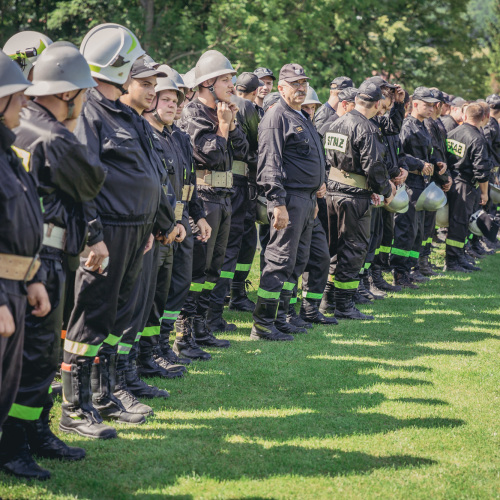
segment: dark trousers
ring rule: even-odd
[[[270,224],[264,224],[259,226],[259,241],[261,246],[260,261],[260,270],[262,274],[265,264],[265,250],[269,242],[270,236]]]
[[[474,203],[476,196],[476,191],[475,187],[468,183],[455,179],[447,195],[449,207],[449,222],[448,233],[446,241],[446,260],[456,260],[463,254],[465,244],[468,238],[469,232],[469,221],[474,209]]]
[[[244,227],[243,236],[237,260],[233,281],[235,283],[244,283],[248,276],[252,265],[256,250],[257,244],[256,210],[256,200],[249,199],[247,203],[247,209],[244,222]]]
[[[424,223],[423,236],[422,247],[420,252],[420,256],[424,257],[428,257],[431,255],[432,247],[432,241],[436,228],[436,211],[429,212],[427,210],[425,213]]]
[[[224,197],[208,196],[204,194],[199,197],[203,199],[207,222],[212,229],[211,237],[206,244],[196,239],[194,243],[193,256],[193,272],[190,291],[182,308],[180,316],[185,317],[197,314],[204,315],[208,308],[211,293],[220,275],[228,241],[231,222],[231,200],[229,196]]]
[[[69,364],[92,359],[98,354],[116,354],[118,344],[124,331],[130,324],[130,320],[134,312],[136,298],[133,294],[134,286],[139,278],[142,268],[144,249],[151,233],[152,223],[147,225],[129,226],[104,225],[104,240],[109,252],[109,265],[102,274],[88,270],[84,266],[86,259],[82,257],[75,279],[75,304],[70,318],[64,346],[64,361]]]
[[[379,251],[382,242],[383,236],[384,225],[383,212],[388,212],[382,207],[377,208],[373,207],[371,216],[370,233],[370,239],[367,254],[363,268],[363,271],[367,271],[375,261],[375,258]]]
[[[328,279],[329,261],[330,257],[327,239],[321,220],[317,217],[314,222],[311,238],[310,251],[309,258],[302,277],[302,282],[303,298],[317,300],[321,300],[324,289]],[[296,271],[300,277],[299,270],[296,265]]]
[[[367,255],[370,236],[371,217],[372,207],[369,197],[354,196],[339,192],[330,192],[327,196],[329,227],[329,237],[330,255],[333,255],[330,269],[335,278],[333,282],[336,288],[354,292],[359,284],[359,274]]]
[[[36,420],[40,417],[43,407],[51,403],[51,397],[49,392],[59,364],[60,339],[64,308],[65,279],[66,275],[62,251],[48,247],[44,247],[40,255],[45,276],[45,285],[52,309],[46,317],[38,317],[31,314],[32,308],[28,305],[25,320],[25,330],[21,379],[15,402],[8,415],[24,420]]]
[[[316,198],[309,194],[300,192],[296,194],[287,194],[286,205],[289,217],[289,223],[286,228],[279,231],[273,228],[274,217],[272,208],[268,210],[270,222],[270,236],[265,251],[263,268],[258,292],[258,296],[265,299],[278,299],[282,289],[293,290],[298,277],[294,272],[297,262],[303,262],[302,272],[309,258],[312,233],[314,222],[314,214],[316,203]]]
[[[391,250],[390,263],[391,267],[397,272],[402,273],[410,272],[411,268],[417,263],[420,253],[420,248],[422,243],[425,212],[421,211],[417,212],[415,208],[416,203],[423,189],[417,188],[411,188],[407,186],[407,191],[410,199],[408,211],[403,214],[399,213],[395,214],[394,239],[394,243]]]
[[[13,317],[15,325],[15,332],[9,337],[0,337],[0,434],[2,425],[5,421],[16,397],[21,377],[23,353],[23,347],[25,324],[25,314],[27,301],[23,282],[7,280],[1,279],[2,285],[8,300],[7,305]]]
[[[378,250],[375,251],[375,257],[372,264],[372,267],[379,268],[387,264],[393,243],[394,235],[394,214],[384,209],[381,211],[382,221],[382,236]]]
[[[229,290],[230,282],[234,277],[239,254],[243,239],[246,213],[247,213],[248,187],[246,183],[239,185],[235,185],[231,197],[231,214],[230,229],[223,263],[219,278],[210,296],[210,305],[213,310],[222,310],[224,305],[224,300]]]

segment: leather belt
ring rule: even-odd
[[[346,172],[333,167],[330,168],[329,179],[350,186],[365,190],[372,191],[369,187],[367,183],[367,178],[362,175]]]
[[[64,249],[66,241],[66,236],[67,232],[66,229],[58,227],[51,223],[49,224],[44,224],[43,245],[62,250]]]
[[[233,160],[232,170],[233,174],[240,175],[246,177],[250,176],[249,175],[248,165],[244,162],[235,160],[234,162]]]
[[[220,172],[216,171],[204,170],[196,170],[197,183],[202,186],[207,186],[225,188],[233,188],[233,175],[231,171]]]
[[[39,268],[41,263],[38,256],[32,257],[19,256],[11,254],[0,254],[0,278],[5,279],[19,281],[28,281],[32,280]]]
[[[414,171],[409,171],[410,174],[418,175],[422,176],[423,175],[422,171],[416,170],[412,170]]]

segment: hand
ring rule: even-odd
[[[324,198],[324,197],[326,193],[326,185],[327,184],[323,183],[317,192],[317,198]]]
[[[274,219],[273,226],[276,230],[280,230],[284,229],[288,225],[289,219],[288,213],[285,205],[281,206],[274,207]]]
[[[408,176],[408,172],[406,169],[400,168],[400,173],[397,177],[393,179],[393,183],[397,186],[402,185],[406,180]]]
[[[230,102],[229,105],[228,105],[231,110],[232,114],[232,123],[233,121],[233,124],[236,119],[237,114],[239,110],[238,106],[234,103]]]
[[[9,338],[15,331],[15,324],[14,319],[9,309],[5,304],[0,307],[0,337]]]
[[[437,162],[437,166],[440,170],[438,172],[439,175],[443,175],[446,171],[447,167],[447,164],[443,162]]]
[[[434,172],[434,166],[430,163],[425,163],[424,167],[422,170],[423,175],[431,176]]]
[[[175,239],[176,242],[180,243],[185,239],[186,235],[186,230],[184,226],[182,224],[178,223],[177,226],[178,233]]]
[[[45,317],[49,313],[51,309],[51,305],[49,299],[45,286],[41,283],[33,283],[27,287],[28,296],[27,294],[28,303],[34,308],[31,312],[34,316],[39,317]]]
[[[89,255],[85,263],[85,267],[89,268],[92,271],[97,271],[100,273],[104,272],[101,266],[105,258],[109,257],[109,253],[106,244],[102,241],[92,246],[88,247],[90,251]]]
[[[448,192],[450,190],[452,183],[452,179],[449,175],[448,177],[448,182],[442,186],[442,189],[444,192]]]
[[[374,206],[376,206],[380,205],[380,196],[377,194],[373,193],[371,196],[371,201],[372,201]]]
[[[319,207],[317,203],[316,204],[314,214],[314,218],[315,220],[317,216],[319,211]]]
[[[198,220],[197,225],[200,231],[200,235],[197,236],[197,239],[203,242],[205,242],[209,240],[210,239],[212,230],[210,226],[207,222],[206,219],[203,218]]]
[[[219,102],[217,105],[217,114],[218,120],[220,125],[225,125],[229,127],[233,121],[233,115],[232,111],[230,107],[227,103],[223,102]]]
[[[396,84],[395,95],[395,102],[399,103],[403,103],[404,101],[405,96],[405,92],[403,88],[399,85]]]
[[[481,193],[481,197],[479,205],[480,204],[481,206],[485,206],[488,202],[489,197],[487,192],[485,193]]]
[[[169,236],[164,237],[164,245],[172,244],[175,240],[175,239],[178,235],[178,231],[177,226],[175,226],[172,231],[167,235]]]

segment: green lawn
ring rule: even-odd
[[[336,327],[318,327],[288,344],[249,341],[250,314],[226,314],[240,326],[236,334],[226,336],[232,343],[230,350],[212,351],[213,361],[196,363],[182,380],[166,381],[155,379],[156,384],[171,391],[171,398],[152,402],[156,414],[140,427],[119,426],[119,439],[99,442],[86,440],[75,435],[62,435],[69,442],[87,449],[86,460],[69,464],[44,460],[39,463],[52,471],[52,479],[44,483],[28,483],[0,474],[0,498],[151,499],[174,498],[315,498],[402,498],[431,499],[500,498],[499,418],[500,253],[481,261],[483,272],[466,275],[442,275],[413,292],[401,293],[362,309],[376,315],[374,322],[343,322]],[[56,408],[55,429],[60,409],[59,402]],[[252,278],[256,289],[259,282],[255,273]]]

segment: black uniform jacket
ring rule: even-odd
[[[408,171],[408,167],[406,161],[406,155],[403,150],[399,134],[394,135],[388,135],[383,137],[387,141],[388,153],[386,156],[386,163],[388,171],[389,176],[392,178],[399,176],[401,167],[402,168]]]
[[[155,221],[158,212],[162,190],[161,186],[162,164],[153,149],[151,138],[147,131],[145,120],[119,101],[108,100],[97,89],[90,89],[87,93],[87,101],[78,120],[75,135],[87,148],[92,163],[101,165],[107,172],[106,180],[98,196],[91,202],[85,204],[87,219],[90,225],[89,246],[103,240],[101,221],[113,225],[140,225]],[[168,222],[162,220],[159,224],[166,226]]]
[[[392,191],[389,181],[389,176],[386,166],[385,158],[386,150],[380,129],[372,122],[357,110],[353,110],[335,121],[325,136],[325,146],[328,164],[337,169],[350,173],[365,176],[369,187],[375,193],[389,197]],[[329,181],[329,190],[337,191],[341,190],[350,193],[363,192],[367,194],[366,190],[349,187],[343,188],[337,182]]]
[[[287,192],[294,191],[302,191],[312,195],[321,187],[325,180],[325,172],[326,164],[323,149],[320,138],[314,126],[307,113],[295,111],[282,98],[266,113],[259,125],[259,150],[257,176],[257,182],[264,189],[269,207],[285,206]]]
[[[255,182],[257,169],[258,155],[258,128],[261,117],[258,110],[258,106],[253,103],[250,100],[235,96],[232,100],[239,108],[236,118],[239,123],[240,124],[249,144],[248,153],[245,162],[247,163],[249,170],[249,179]]]
[[[447,134],[448,134],[454,129],[458,127],[459,125],[451,115],[445,115],[440,117],[440,119],[446,130]]]
[[[105,180],[106,174],[100,163],[92,164],[87,148],[60,122],[43,106],[31,101],[22,113],[20,126],[15,130],[16,136],[15,147],[22,150],[22,154],[28,161],[28,168],[37,181],[39,195],[42,200],[44,212],[44,222],[67,229],[66,242],[64,250],[71,255],[77,255],[83,250],[87,235],[87,225],[84,215],[82,202],[93,200],[98,194]]]
[[[337,113],[331,106],[327,101],[316,111],[313,122],[322,139],[327,131],[328,131],[331,125],[338,117]]]
[[[500,166],[500,126],[498,122],[495,118],[491,117],[489,121],[483,129],[483,132],[488,144],[493,167],[497,167]]]
[[[409,171],[416,171],[421,172],[424,167],[425,163],[431,163],[435,166],[436,160],[433,155],[432,139],[423,122],[410,115],[404,120],[400,136],[403,149],[406,155],[406,161]],[[424,189],[425,187],[424,177],[422,175],[409,173],[406,183],[410,187]]]
[[[439,121],[431,118],[424,119],[424,124],[431,137],[431,143],[433,148],[432,155],[435,159],[437,161],[446,163],[446,140],[447,134],[445,129],[440,128]],[[433,178],[437,183],[442,185],[448,182],[449,171],[447,171],[443,174],[439,176],[438,169],[435,169]]]
[[[448,134],[447,142],[447,162],[454,178],[468,183],[483,182],[488,181],[489,175],[491,168],[491,161],[489,157],[488,146],[485,138],[481,131],[476,127],[467,123],[465,123]]]
[[[11,148],[15,138],[15,134],[0,122],[0,237],[0,253],[31,257],[35,256],[42,246],[43,220],[40,202],[34,178],[27,173],[20,160]],[[0,305],[6,305],[8,301],[4,286],[6,280],[0,279]]]
[[[228,140],[217,135],[219,124],[216,110],[204,105],[199,99],[195,99],[184,107],[181,117],[178,123],[179,127],[190,136],[193,149],[193,156],[196,169],[223,172],[232,170],[233,159],[245,161],[248,153],[248,141],[240,126],[229,132]],[[232,190],[225,188],[215,188],[199,185],[198,189],[199,193],[205,193],[213,195],[228,194]]]

